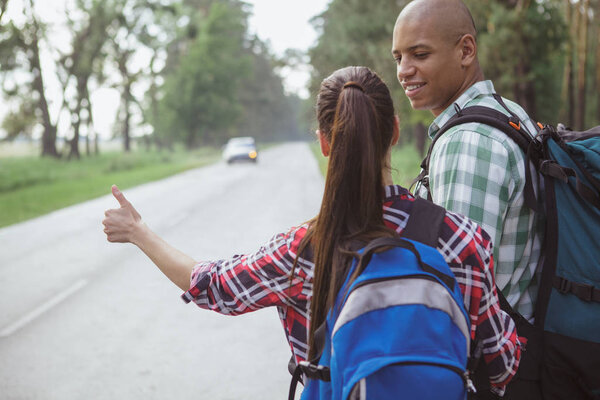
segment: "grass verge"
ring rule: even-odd
[[[48,212],[101,196],[109,193],[111,184],[118,183],[120,188],[124,189],[170,176],[185,170],[213,163],[220,158],[220,152],[209,147],[191,152],[179,150],[173,152],[161,151],[138,151],[127,154],[119,152],[104,153],[94,157],[85,157],[78,161],[68,161],[36,157],[0,157],[0,227],[6,226],[48,213]]]
[[[394,183],[407,188],[411,185],[413,179],[419,174],[420,170],[421,157],[413,145],[409,144],[401,147],[396,146],[392,150],[392,175]],[[327,166],[327,158],[323,156],[320,150],[319,144],[315,142],[316,143],[311,143],[311,149],[317,160],[323,176],[326,176]]]

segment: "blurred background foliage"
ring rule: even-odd
[[[75,0],[74,7],[67,9],[67,29],[71,40],[67,50],[56,44],[50,30],[36,14],[34,0],[24,0],[24,21],[11,21],[3,13],[9,0],[2,0],[0,19],[0,81],[6,106],[1,126],[7,140],[32,136],[36,129],[41,133],[41,155],[78,160],[83,150],[87,156],[98,155],[100,138],[94,128],[94,119],[108,117],[93,114],[93,91],[103,87],[117,88],[121,97],[114,128],[114,136],[122,140],[124,151],[129,152],[133,139],[148,147],[173,149],[175,145],[182,144],[189,149],[205,146],[222,145],[230,136],[251,135],[262,141],[288,140],[301,138],[299,115],[301,100],[294,94],[286,94],[278,70],[282,64],[258,38],[248,34],[249,5],[237,0]],[[45,79],[51,72],[55,75],[61,90],[51,91]],[[41,60],[43,49],[52,55],[52,69]],[[149,61],[142,66],[139,62],[140,53]],[[50,106],[51,102],[61,104],[59,108]]]
[[[312,138],[310,132],[315,129],[314,103],[319,83],[334,70],[347,65],[366,65],[377,71],[390,86],[402,124],[402,142],[424,151],[426,126],[433,120],[431,113],[412,110],[396,79],[395,64],[390,52],[393,27],[398,12],[408,2],[401,0],[331,0],[323,13],[314,17],[312,22],[318,33],[318,41],[306,53],[291,49],[283,56],[274,56],[267,45],[248,31],[249,5],[240,0],[74,0],[67,13],[68,46],[54,44],[50,29],[35,12],[35,0],[24,0],[23,18],[13,22],[5,13],[9,0],[0,0],[0,80],[5,106],[1,127],[7,140],[40,134],[40,154],[70,160],[100,154],[99,139],[93,121],[107,117],[94,114],[93,92],[105,86],[119,90],[120,102],[113,130],[125,152],[130,152],[132,140],[150,148],[171,149],[178,144],[190,149],[202,146],[220,146],[231,136],[250,135],[262,142]],[[535,119],[551,123],[562,122],[578,130],[600,124],[600,0],[465,0],[473,13],[478,31],[479,57],[487,79],[492,79],[499,93],[522,104]],[[281,74],[285,67],[292,68],[298,63],[311,65],[310,96],[306,100],[285,91]],[[45,78],[54,73],[61,89],[50,92]],[[42,52],[51,55],[52,69],[42,60]],[[137,61],[142,53],[147,61],[142,66]]]

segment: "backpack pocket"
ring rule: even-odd
[[[443,364],[412,362],[404,362],[387,366],[362,379],[355,384],[346,400],[367,400],[371,399],[382,400],[397,400],[399,396],[403,399],[428,400],[439,400],[442,392],[445,400],[461,400],[465,399],[464,380],[464,372],[460,369],[448,364]]]

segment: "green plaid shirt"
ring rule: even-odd
[[[431,154],[429,174],[431,194],[434,202],[452,211],[465,215],[479,223],[493,239],[496,283],[512,306],[528,319],[532,319],[538,287],[538,277],[535,272],[541,249],[541,224],[536,216],[524,203],[523,189],[525,184],[524,155],[517,145],[499,130],[480,123],[468,123],[450,129],[437,141]],[[476,105],[492,108],[509,114],[492,96],[495,91],[491,81],[482,81],[473,85],[454,102],[461,108]],[[450,106],[436,118],[429,128],[429,135],[432,139],[439,130],[456,112],[454,106]],[[505,100],[506,105],[522,120],[529,132],[537,132],[530,118],[520,106],[513,102]],[[424,188],[417,187],[417,194],[427,197]]]

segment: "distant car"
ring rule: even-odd
[[[223,153],[223,157],[228,164],[233,163],[231,162],[245,160],[255,162],[257,161],[258,153],[254,138],[250,137],[237,137],[229,139],[229,140],[225,146]]]

